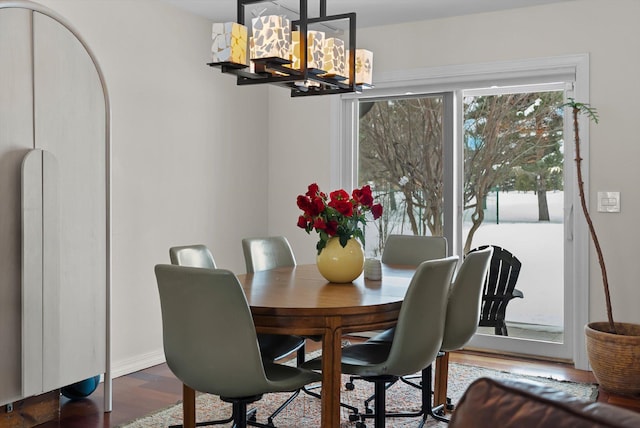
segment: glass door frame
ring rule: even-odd
[[[460,254],[462,247],[462,215],[463,211],[462,190],[463,181],[462,124],[462,94],[464,89],[532,83],[569,82],[564,93],[582,102],[589,102],[589,85],[588,54],[561,57],[513,61],[490,64],[455,66],[381,74],[376,80],[376,87],[363,93],[342,95],[334,106],[335,122],[339,127],[338,137],[331,147],[332,165],[339,166],[332,171],[332,181],[337,185],[352,189],[357,183],[358,147],[358,101],[421,94],[428,95],[443,94],[445,114],[443,119],[444,157],[446,164],[444,175],[445,195],[445,235],[449,241],[451,254]],[[537,355],[552,359],[573,361],[576,368],[589,369],[583,328],[588,321],[589,295],[589,237],[586,223],[579,208],[575,170],[573,138],[565,137],[565,175],[564,226],[565,240],[564,263],[565,315],[565,340],[563,344],[525,340],[517,338],[476,335],[468,346],[517,354]],[[589,141],[588,122],[581,120],[580,129],[584,164],[588,165]],[[564,136],[573,136],[570,120],[565,119]],[[583,168],[584,177],[588,178],[588,169]],[[565,118],[569,118],[569,113],[565,110]],[[585,184],[588,196],[588,179]]]

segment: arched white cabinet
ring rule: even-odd
[[[110,116],[108,95],[101,70],[92,52],[71,25],[49,9],[28,1],[0,1],[0,158],[0,317],[0,339],[3,344],[0,358],[0,405],[56,389],[99,374],[105,378],[105,410],[111,410],[111,392],[109,324],[110,308]]]

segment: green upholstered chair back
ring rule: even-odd
[[[265,270],[270,270],[279,267],[296,266],[296,261],[292,249],[287,239],[282,236],[275,236],[273,237],[251,238],[246,238],[242,240],[242,244],[247,273],[252,273]]]
[[[209,249],[204,245],[197,244],[193,245],[171,247],[169,251],[171,263],[177,265],[204,268],[215,269],[216,265],[213,257]]]
[[[387,368],[387,373],[398,376],[402,376],[420,371],[429,365],[435,359],[442,343],[446,313],[446,302],[453,274],[458,260],[458,255],[442,259],[426,261],[418,266],[408,289],[401,308],[393,340],[387,361],[383,363]]]
[[[246,298],[239,282],[232,272],[220,269],[215,270],[171,265],[156,265],[155,270],[161,303],[164,350],[168,366],[181,381],[195,390],[227,397],[243,397],[261,394],[269,391],[268,383],[257,342],[255,328]]]
[[[449,295],[442,349],[444,351],[453,351],[461,348],[470,340],[477,330],[481,306],[483,287],[493,251],[491,247],[468,254],[457,273]]]
[[[443,258],[447,257],[447,242],[446,238],[439,236],[392,235],[389,235],[386,240],[381,260],[384,264],[418,265],[424,261]]]

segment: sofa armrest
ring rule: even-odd
[[[584,401],[564,392],[556,390],[543,384],[522,380],[498,380],[486,378],[480,378],[473,382],[464,393],[453,414],[449,426],[451,428],[465,428],[469,427],[480,428],[529,428],[538,427],[571,428],[615,427],[635,428],[640,427],[640,413],[602,403],[596,403]]]

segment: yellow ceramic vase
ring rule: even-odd
[[[317,257],[317,265],[320,272],[324,278],[333,283],[349,283],[356,279],[363,271],[365,258],[363,248],[359,241],[354,238],[348,239],[346,247],[341,247],[339,238],[335,237],[329,239],[326,246]]]

